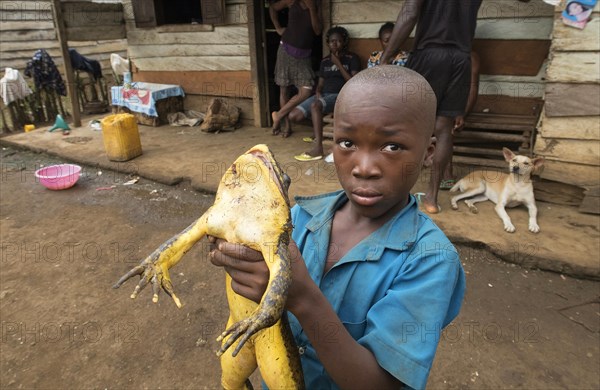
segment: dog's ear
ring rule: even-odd
[[[533,170],[532,174],[536,174],[538,175],[542,173],[543,171],[544,158],[542,157],[537,157],[533,159],[532,158]]]
[[[509,149],[505,147],[502,149],[504,157],[507,162],[510,162],[515,156],[515,154]]]

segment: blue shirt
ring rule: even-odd
[[[294,229],[292,235],[302,254],[310,274],[332,306],[346,329],[354,339],[373,353],[380,366],[411,388],[425,388],[442,328],[449,324],[459,313],[465,289],[465,276],[456,250],[441,230],[425,215],[419,211],[413,195],[406,207],[380,228],[356,245],[325,274],[323,272],[328,251],[334,214],[348,199],[343,191],[311,197],[296,198],[297,204],[292,210]],[[337,388],[318,359],[316,353],[295,317],[289,312],[290,324],[300,351],[307,389],[333,389]],[[321,337],[335,338],[339,330],[334,325],[320,324],[319,329],[323,330]]]

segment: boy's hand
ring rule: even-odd
[[[231,276],[232,280],[231,286],[234,292],[258,303],[261,299],[268,283],[269,275],[269,270],[263,257],[261,252],[252,249],[240,244],[230,243],[224,240],[209,236],[209,242],[214,243],[214,249],[210,251],[209,256],[211,261],[214,265],[224,267],[225,271]]]
[[[276,31],[278,35],[282,36],[284,33],[286,29],[285,27],[276,27]]]
[[[257,303],[261,300],[269,280],[269,270],[261,253],[243,245],[230,243],[224,240],[209,236],[209,242],[215,244],[209,255],[212,263],[217,266],[222,266],[232,279],[232,287],[233,291]],[[289,250],[292,267],[292,284],[289,289],[286,307],[290,310],[299,304],[308,282],[312,282],[304,261],[295,242],[290,240]]]
[[[461,131],[464,126],[465,122],[464,121],[464,116],[459,116],[455,117],[454,125],[452,130],[452,134],[453,136],[455,132]]]

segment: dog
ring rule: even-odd
[[[532,158],[515,154],[507,148],[503,148],[503,155],[509,166],[509,173],[486,170],[478,170],[472,172],[460,180],[451,188],[450,193],[459,191],[462,193],[451,198],[452,209],[458,210],[458,200],[469,198],[464,201],[472,212],[477,213],[478,211],[474,203],[490,200],[496,204],[495,211],[502,220],[504,225],[504,230],[511,233],[516,230],[504,207],[513,207],[523,203],[527,206],[529,215],[529,230],[534,233],[538,233],[540,229],[537,222],[537,211],[531,179],[531,175],[539,170],[542,166],[544,161],[542,157]]]

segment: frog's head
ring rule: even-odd
[[[291,179],[280,167],[267,145],[262,144],[258,144],[236,159],[230,168],[231,173],[240,180],[252,181],[261,180],[267,178],[271,184],[275,185],[289,206],[288,190],[291,183]]]

